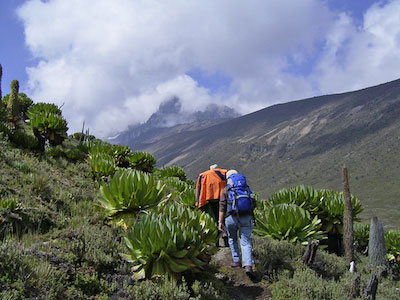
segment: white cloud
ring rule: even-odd
[[[327,38],[326,48],[315,73],[319,88],[326,94],[349,91],[375,85],[400,78],[400,1],[395,1],[390,1],[385,5],[375,4],[365,13],[362,26],[358,28],[348,15],[342,14],[338,17],[331,30]]]
[[[292,1],[236,0],[154,0],[150,1],[130,0],[30,0],[18,10],[25,27],[26,43],[34,56],[40,60],[37,66],[29,69],[29,93],[35,101],[65,103],[63,110],[72,132],[80,130],[83,119],[95,135],[104,136],[135,122],[143,122],[155,111],[161,102],[173,96],[178,96],[183,102],[183,108],[187,110],[201,108],[212,102],[230,104],[244,114],[278,102],[303,98],[316,94],[315,83],[321,92],[335,91],[377,80],[381,76],[364,75],[352,80],[353,74],[366,69],[361,64],[367,55],[374,55],[378,61],[369,60],[370,64],[384,65],[397,55],[395,51],[399,38],[390,38],[390,33],[398,34],[398,29],[387,30],[398,22],[394,14],[400,1],[394,1],[383,7],[375,6],[366,14],[364,28],[355,28],[351,18],[344,14],[336,18],[323,1],[315,0]],[[200,69],[212,73],[218,73],[231,78],[231,85],[224,92],[214,93],[200,86],[196,81],[185,74],[194,69]],[[319,61],[314,73],[305,75],[301,68]],[[326,47],[322,56],[315,45],[324,41],[327,36]],[[388,78],[396,72],[394,66],[389,73]],[[300,70],[296,73],[291,71],[293,65]],[[369,52],[360,56],[359,50]],[[386,14],[393,17],[384,20]]]

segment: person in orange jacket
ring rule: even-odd
[[[196,205],[201,211],[208,213],[218,224],[219,206],[219,200],[222,192],[226,185],[226,176],[227,170],[219,168],[217,164],[213,164],[215,165],[210,166],[210,170],[200,173],[197,180],[196,189]],[[223,233],[223,237],[225,242],[225,246],[227,246],[227,239]]]

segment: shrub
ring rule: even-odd
[[[390,230],[386,232],[385,233],[385,238],[387,253],[388,259],[392,266],[395,272],[399,273],[400,275],[400,230]]]
[[[255,235],[254,240],[253,254],[256,264],[258,270],[265,274],[268,280],[273,281],[278,280],[278,273],[284,270],[294,271],[295,267],[295,263],[304,252],[305,248],[298,244],[294,244],[287,241],[278,241],[270,239],[260,238]]]
[[[16,129],[9,131],[8,135],[11,142],[23,148],[33,150],[37,149],[39,144],[37,139],[32,133],[28,132],[22,128],[16,128]]]
[[[351,298],[351,288],[352,280],[344,280],[340,282],[330,281],[325,280],[306,267],[300,267],[294,272],[293,277],[289,276],[282,276],[279,282],[275,283],[271,286],[273,299],[276,300],[299,300],[297,299],[309,300],[316,299],[320,300],[349,299]],[[351,275],[348,277],[352,277],[356,275]]]
[[[323,239],[323,232],[319,230],[321,227],[321,220],[316,216],[312,219],[309,212],[294,204],[278,204],[268,210],[260,211],[261,210],[256,211],[255,216],[256,225],[254,229],[254,233],[260,236],[281,240],[287,240],[293,242],[305,243],[310,239]]]
[[[182,181],[186,181],[186,175],[183,169],[177,166],[170,166],[165,168],[157,170],[156,175],[162,178],[176,177],[180,179]]]
[[[67,137],[66,133],[68,129],[67,125],[67,121],[63,117],[60,109],[56,104],[41,103],[37,103],[31,106],[30,106],[27,112],[27,116],[29,119],[29,126],[34,134],[38,140],[40,145],[39,148],[44,152],[44,144],[47,139],[52,146],[60,145]]]
[[[198,271],[198,268],[210,260],[211,254],[215,252],[215,246],[218,233],[215,222],[207,215],[198,211],[194,211],[185,207],[174,205],[167,205],[160,214],[155,212],[145,216],[138,222],[134,224],[132,230],[128,232],[125,238],[129,253],[124,255],[125,259],[134,264],[133,270],[137,278],[145,277],[150,278],[157,276],[167,275],[173,277],[179,277],[181,273],[189,270]]]
[[[130,167],[134,169],[142,171],[151,173],[155,167],[156,161],[154,157],[154,156],[149,153],[143,152],[133,152],[128,156],[129,162]]]
[[[132,285],[126,287],[127,292],[130,297],[128,299],[143,300],[167,300],[171,299],[178,300],[186,300],[190,298],[190,295],[188,287],[184,279],[183,279],[181,284],[174,280],[164,276],[163,275],[160,279],[154,282],[149,280],[142,281]]]
[[[101,205],[106,211],[108,218],[118,225],[127,226],[133,221],[138,213],[149,209],[156,206],[163,198],[165,194],[165,186],[152,175],[138,171],[135,171],[122,169],[117,171],[114,175],[109,178],[108,182],[101,184],[99,200]]]
[[[356,244],[357,248],[357,250],[361,251],[365,251],[366,247],[368,246],[369,238],[369,231],[370,225],[368,224],[354,223],[353,229],[354,235],[354,240]]]
[[[100,180],[113,175],[117,169],[117,168],[111,155],[110,155],[106,153],[99,153],[95,154],[91,154],[88,159],[88,163],[90,167],[92,172],[93,178]]]

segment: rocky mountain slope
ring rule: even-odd
[[[107,140],[112,143],[127,145],[134,149],[143,147],[143,144],[151,143],[175,134],[185,131],[190,131],[197,130],[209,127],[230,119],[241,116],[235,110],[226,106],[213,104],[207,105],[203,111],[188,112],[183,110],[181,99],[174,97],[160,104],[158,111],[152,114],[148,120],[142,124],[137,124],[130,126],[127,130],[120,132],[117,136]]]
[[[281,188],[302,184],[313,186],[317,188],[342,189],[341,169],[345,163],[349,170],[351,191],[363,202],[365,208],[364,219],[376,214],[386,223],[400,228],[398,217],[400,186],[398,182],[400,171],[399,145],[400,141],[400,79],[386,84],[347,93],[323,96],[271,106],[257,112],[223,122],[216,125],[189,131],[185,130],[153,140],[147,140],[136,148],[153,153],[160,165],[177,165],[183,167],[189,176],[195,179],[198,173],[208,168],[210,164],[217,163],[224,168],[234,168],[248,175],[250,183],[263,197],[267,197]]]

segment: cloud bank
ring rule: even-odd
[[[43,101],[64,104],[63,113],[68,121],[71,133],[79,131],[83,121],[97,137],[105,137],[132,124],[146,121],[162,102],[175,95],[182,100],[183,110],[189,112],[200,110],[211,103],[227,104],[243,114],[277,103],[304,98],[315,95],[347,91],[400,78],[400,16],[400,0],[373,5],[365,14],[360,27],[347,12],[333,12],[325,1],[313,0],[296,1],[230,0],[154,0],[150,1],[130,0],[30,0],[18,9],[18,15],[24,24],[26,43],[32,54],[40,62],[34,67],[27,69],[29,79],[27,89],[34,102]],[[193,70],[200,70],[207,74],[221,74],[230,80],[221,83],[225,86],[217,91],[209,87],[193,75]]]

